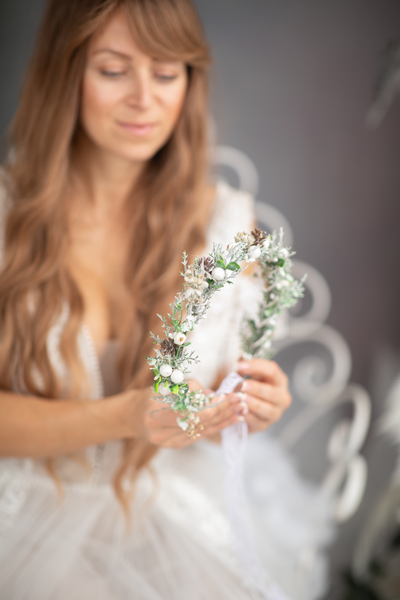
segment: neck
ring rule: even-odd
[[[79,196],[83,196],[98,210],[106,210],[111,208],[114,212],[117,206],[123,207],[126,199],[137,181],[143,169],[144,162],[136,162],[103,150],[97,146],[84,134],[80,133],[75,147],[73,165],[73,177],[74,187],[81,192]]]

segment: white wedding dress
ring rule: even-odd
[[[203,440],[184,450],[161,450],[152,462],[152,472],[143,471],[139,477],[132,505],[132,522],[129,531],[112,487],[112,478],[120,459],[121,443],[113,442],[87,449],[85,453],[90,469],[70,459],[57,460],[57,471],[62,481],[61,495],[39,460],[0,459],[0,599],[7,600],[241,600],[257,597],[230,547],[228,522],[225,514],[223,491],[224,465],[220,446]],[[326,585],[325,563],[322,553],[305,592],[299,589],[298,554],[303,547],[320,548],[328,541],[330,533],[329,506],[312,487],[302,481],[278,442],[265,433],[254,437],[249,447],[247,473],[252,513],[256,523],[256,540],[261,560],[272,576],[292,598],[317,598]],[[205,386],[210,386],[222,369],[231,369],[240,354],[238,324],[245,307],[250,307],[258,293],[250,277],[241,276],[235,284],[217,294],[207,317],[193,333],[191,341],[202,361],[191,374]],[[214,212],[208,233],[208,243],[232,241],[236,232],[253,228],[252,198],[221,183],[217,187]],[[90,379],[93,401],[118,389],[113,363],[116,349],[112,344],[106,347],[99,361],[87,327],[83,327],[78,340],[82,359]],[[48,333],[48,352],[54,367],[62,378],[66,375],[58,350],[64,315]],[[4,223],[6,201],[3,197],[1,217]]]

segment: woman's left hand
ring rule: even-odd
[[[238,403],[242,408],[241,414],[245,417],[248,426],[249,432],[262,431],[281,418],[284,411],[290,406],[292,399],[288,387],[288,378],[275,361],[260,359],[238,362],[237,371],[240,375],[250,377],[243,382],[239,393],[234,393],[229,396],[229,400],[233,403]]]

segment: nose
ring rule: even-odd
[[[137,70],[132,79],[130,92],[128,98],[128,102],[131,107],[141,110],[147,109],[151,104],[152,99],[151,80],[150,74],[145,70]]]

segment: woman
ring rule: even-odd
[[[251,598],[225,543],[224,525],[211,515],[207,497],[176,471],[182,448],[194,443],[177,425],[175,414],[162,409],[152,400],[151,377],[145,358],[153,349],[148,331],[159,329],[157,313],[164,313],[180,286],[180,261],[183,250],[192,255],[204,252],[210,242],[222,240],[252,225],[251,199],[225,186],[211,187],[206,179],[206,69],[210,58],[191,0],[50,0],[12,131],[12,157],[2,176],[2,231],[4,235],[0,292],[0,475],[0,597],[10,600],[150,598]],[[275,363],[264,361],[239,362],[238,371],[249,376],[241,395],[233,394],[201,413],[202,437],[216,439],[222,428],[245,418],[251,431],[263,430],[278,419],[290,402],[286,377]],[[237,317],[239,295],[225,294],[194,341],[198,350],[202,343],[209,350],[198,385],[210,387],[238,354],[237,341],[226,337]],[[219,343],[209,342],[210,324],[218,334]],[[158,448],[175,448],[179,453],[159,452]],[[156,470],[154,486],[148,472]],[[237,291],[249,286],[243,280]]]

